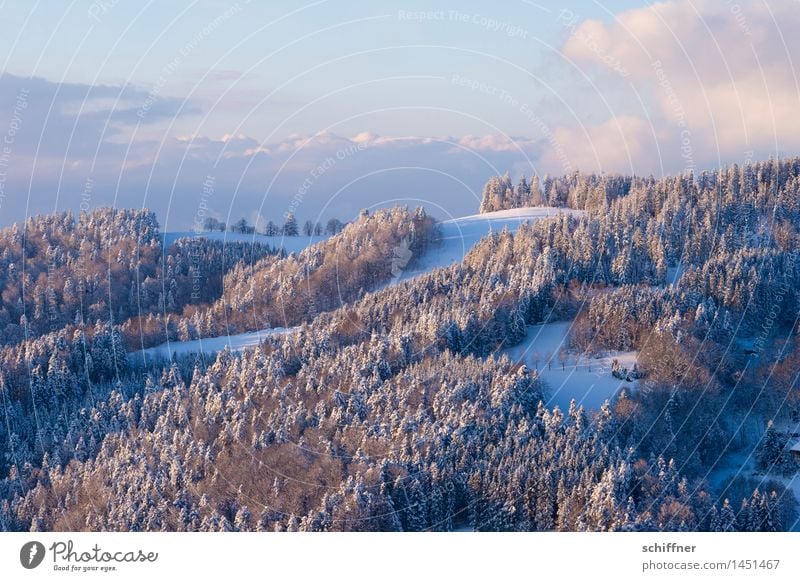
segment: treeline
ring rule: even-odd
[[[226,223],[216,218],[208,217],[203,222],[204,231],[211,232],[218,231],[223,233],[226,229],[232,232],[246,234],[258,234],[270,237],[281,236],[299,236],[301,232],[306,236],[320,236],[324,235],[331,236],[339,234],[347,224],[333,217],[323,226],[321,222],[314,222],[310,220],[306,220],[301,227],[294,214],[290,212],[283,223],[279,225],[269,219],[259,231],[255,225],[250,225],[246,218],[241,218],[228,227]]]
[[[554,207],[567,207],[579,210],[604,208],[614,199],[628,195],[637,180],[629,176],[611,175],[584,174],[576,171],[572,174],[558,177],[545,176],[541,181],[538,175],[533,175],[529,181],[525,176],[521,176],[515,187],[508,175],[491,177],[483,188],[480,213],[485,213],[518,208],[547,206]]]

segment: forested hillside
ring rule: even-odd
[[[257,243],[223,243],[202,238],[183,238],[164,248],[155,214],[142,210],[119,210],[104,208],[75,217],[70,212],[31,218],[23,225],[0,230],[0,287],[3,291],[0,306],[0,343],[8,345],[66,328],[70,331],[97,323],[129,324],[122,329],[130,343],[135,345],[130,319],[142,319],[163,330],[164,321],[169,314],[178,315],[187,305],[211,303],[221,295],[223,278],[228,269],[239,263],[249,264],[279,253],[267,245]]]
[[[332,310],[350,302],[397,276],[438,242],[437,223],[419,207],[414,213],[405,208],[397,207],[372,214],[366,212],[333,237],[279,260],[269,257],[250,263],[242,261],[225,276],[224,293],[209,309],[198,310],[190,320],[182,320],[178,339],[183,340],[275,327],[289,327],[310,321],[320,313]]]
[[[796,498],[786,486],[799,467],[788,451],[800,413],[798,317],[800,280],[796,256],[800,237],[800,158],[662,179],[580,174],[512,183],[508,178],[491,178],[480,210],[489,212],[534,204],[580,208],[581,215],[560,215],[484,238],[458,264],[385,286],[420,255],[436,251],[437,227],[423,210],[394,209],[362,216],[334,237],[299,254],[210,258],[221,281],[200,304],[186,304],[179,275],[157,315],[60,320],[59,329],[8,339],[0,354],[5,422],[1,422],[0,527],[9,530],[455,530],[667,530],[762,531],[791,529],[797,522]],[[542,402],[551,387],[532,369],[509,359],[501,351],[524,340],[528,325],[571,320],[570,350],[588,356],[612,349],[638,353],[636,382],[598,409],[548,409]],[[128,337],[150,336],[135,325],[174,312],[166,331],[181,339],[295,324],[298,332],[273,336],[239,355],[224,350],[212,362],[194,355],[143,365],[126,355]],[[721,481],[724,471],[735,458],[758,465],[759,478]],[[151,277],[188,272],[153,257]],[[139,232],[155,219],[131,212],[125,232]],[[3,294],[3,312],[31,308]],[[152,248],[165,255],[152,235],[128,250]]]

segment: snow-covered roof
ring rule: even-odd
[[[790,451],[798,453],[800,453],[800,441],[799,441],[793,445],[790,449]]]

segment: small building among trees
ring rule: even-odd
[[[793,445],[790,449],[790,453],[793,458],[798,462],[800,462],[800,441],[799,441]]]

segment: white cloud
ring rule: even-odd
[[[553,130],[552,141],[559,146],[548,148],[542,153],[541,165],[554,174],[569,173],[575,169],[586,171],[609,171],[630,174],[659,173],[659,142],[668,137],[664,132],[654,129],[647,120],[634,116],[620,115],[601,123],[567,127],[559,127]]]
[[[332,217],[351,219],[361,208],[389,204],[425,205],[441,218],[473,213],[478,206],[483,185],[489,176],[511,170],[530,175],[543,145],[529,139],[495,135],[453,137],[407,136],[382,136],[365,132],[348,138],[328,131],[313,135],[292,135],[279,141],[264,142],[242,133],[213,138],[199,134],[165,138],[160,142],[133,142],[130,149],[117,146],[103,155],[103,163],[94,165],[84,158],[77,164],[56,163],[51,167],[38,160],[36,170],[36,187],[30,191],[30,210],[34,213],[53,211],[53,191],[60,186],[58,209],[78,209],[85,200],[86,184],[91,182],[91,207],[114,204],[118,206],[150,207],[161,217],[169,216],[168,228],[185,228],[193,221],[208,176],[213,177],[214,193],[204,202],[212,214],[220,217],[261,216],[278,221],[290,207],[302,220]],[[22,219],[26,198],[7,198],[0,214],[0,221],[6,223]],[[21,187],[30,179],[32,169],[19,167],[14,180]]]
[[[466,135],[457,140],[459,146],[473,150],[480,151],[486,151],[516,153],[522,158],[533,155],[539,144],[536,140],[523,137],[513,137],[502,135],[486,135],[482,136]]]
[[[713,165],[719,161],[741,161],[748,152],[758,157],[773,154],[797,153],[800,148],[800,117],[796,113],[800,104],[797,69],[800,52],[800,5],[788,0],[751,1],[711,0],[678,0],[621,12],[611,22],[585,21],[573,30],[563,47],[564,55],[585,67],[603,69],[609,74],[623,69],[627,75],[605,75],[615,79],[615,89],[625,85],[644,95],[651,109],[647,115],[639,114],[643,126],[631,131],[635,123],[626,119],[630,157],[637,159],[636,147],[645,147],[656,137],[661,148],[661,157],[650,167],[663,165],[668,172],[691,167]],[[626,145],[621,141],[609,150],[607,140],[598,135],[603,145],[596,147],[600,162],[615,170],[623,158],[617,149]],[[581,131],[573,129],[570,135],[563,135],[565,150],[580,149]],[[687,139],[693,152],[690,161],[685,154]],[[641,128],[650,123],[657,129],[648,133]],[[651,145],[647,155],[658,155]],[[587,129],[594,136],[599,126]]]

